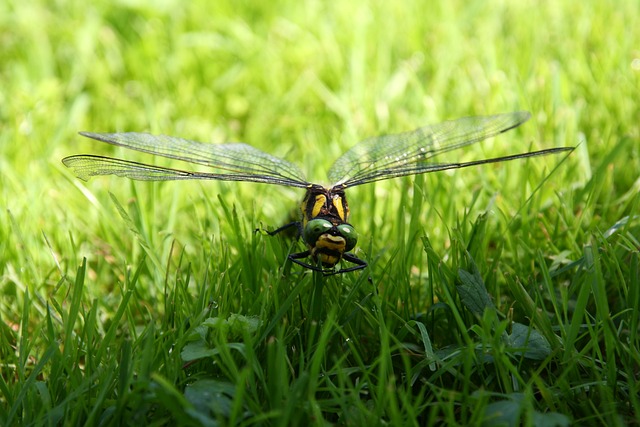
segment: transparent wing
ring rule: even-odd
[[[331,168],[328,174],[330,180],[334,185],[353,186],[390,178],[469,166],[560,152],[572,149],[568,148],[553,149],[464,163],[439,163],[434,160],[438,155],[465,147],[514,128],[527,121],[531,115],[527,112],[515,112],[490,116],[468,117],[421,128],[405,133],[375,137],[363,141],[352,148],[339,158]]]
[[[86,180],[93,176],[104,175],[116,175],[138,180],[161,180],[206,179],[234,181],[245,181],[266,183],[305,188],[308,184],[299,168],[286,160],[270,155],[248,145],[239,143],[221,144],[206,144],[175,137],[140,133],[94,133],[82,132],[81,135],[111,144],[151,154],[195,164],[207,166],[223,172],[200,172],[160,167],[108,157],[89,155],[78,155],[65,158],[62,163],[71,168],[78,177]]]

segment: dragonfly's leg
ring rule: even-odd
[[[320,267],[316,266],[300,261],[300,259],[306,258],[311,255],[311,250],[306,251],[297,253],[289,254],[288,259],[297,264],[308,269],[315,271],[322,272],[324,273],[326,271]]]
[[[358,270],[363,269],[368,266],[367,262],[358,258],[354,255],[350,253],[346,253],[342,255],[342,259],[343,259],[357,265],[351,267],[332,272],[325,272],[325,275],[339,274]]]
[[[253,232],[266,232],[269,236],[273,236],[283,231],[295,226],[296,227],[298,232],[299,237],[302,233],[302,226],[300,222],[299,221],[295,221],[284,225],[272,231],[270,231],[258,228]]]
[[[308,250],[303,252],[289,254],[288,259],[301,266],[311,270],[323,273],[324,276],[329,276],[363,269],[368,266],[367,262],[358,258],[354,255],[346,252],[341,258],[354,264],[354,266],[348,268],[337,270],[331,269],[327,269],[301,261],[301,259],[306,258],[311,256],[311,251]]]

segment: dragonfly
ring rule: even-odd
[[[530,118],[530,113],[521,111],[501,114],[459,118],[401,133],[378,136],[363,140],[341,155],[327,172],[331,185],[325,186],[307,181],[303,173],[295,164],[242,143],[207,144],[177,137],[134,132],[120,133],[103,133],[79,132],[83,136],[124,148],[210,168],[203,171],[170,168],[110,157],[87,154],[67,156],[61,161],[75,173],[77,177],[85,181],[94,176],[113,175],[143,181],[195,180],[243,181],[301,188],[306,192],[300,207],[301,219],[266,233],[273,235],[294,226],[306,246],[306,250],[288,255],[288,259],[301,266],[328,276],[364,269],[369,264],[352,253],[359,238],[354,226],[349,223],[350,211],[345,192],[349,188],[381,180],[527,158],[569,152],[576,147],[560,147],[464,162],[438,161],[438,157],[446,153],[461,149],[508,131],[519,126]]]

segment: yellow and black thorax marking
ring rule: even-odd
[[[349,213],[349,209],[343,186],[336,186],[332,188],[326,188],[320,185],[312,184],[307,187],[307,191],[305,197],[302,202],[301,207],[303,222],[303,229],[309,221],[317,217],[328,219],[335,225],[339,225],[348,221]]]

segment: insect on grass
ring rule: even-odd
[[[325,186],[308,182],[299,168],[294,164],[242,143],[208,144],[175,137],[142,133],[102,133],[80,132],[84,136],[114,145],[179,161],[210,167],[212,172],[203,172],[169,168],[114,158],[94,155],[76,155],[65,158],[61,161],[81,179],[86,180],[93,176],[114,175],[145,181],[183,180],[192,179],[254,182],[304,188],[306,193],[301,204],[301,220],[287,224],[268,233],[274,235],[290,227],[296,227],[306,246],[307,250],[289,255],[291,261],[306,268],[329,275],[359,270],[366,267],[367,263],[353,254],[358,238],[355,228],[349,223],[350,212],[345,193],[348,188],[386,179],[552,154],[571,151],[575,147],[562,147],[465,162],[438,162],[438,156],[479,142],[519,126],[530,118],[529,112],[514,112],[504,114],[462,118],[416,129],[408,132],[374,137],[360,142],[338,158],[328,172],[331,185]],[[335,269],[342,260],[351,263],[347,267]]]

